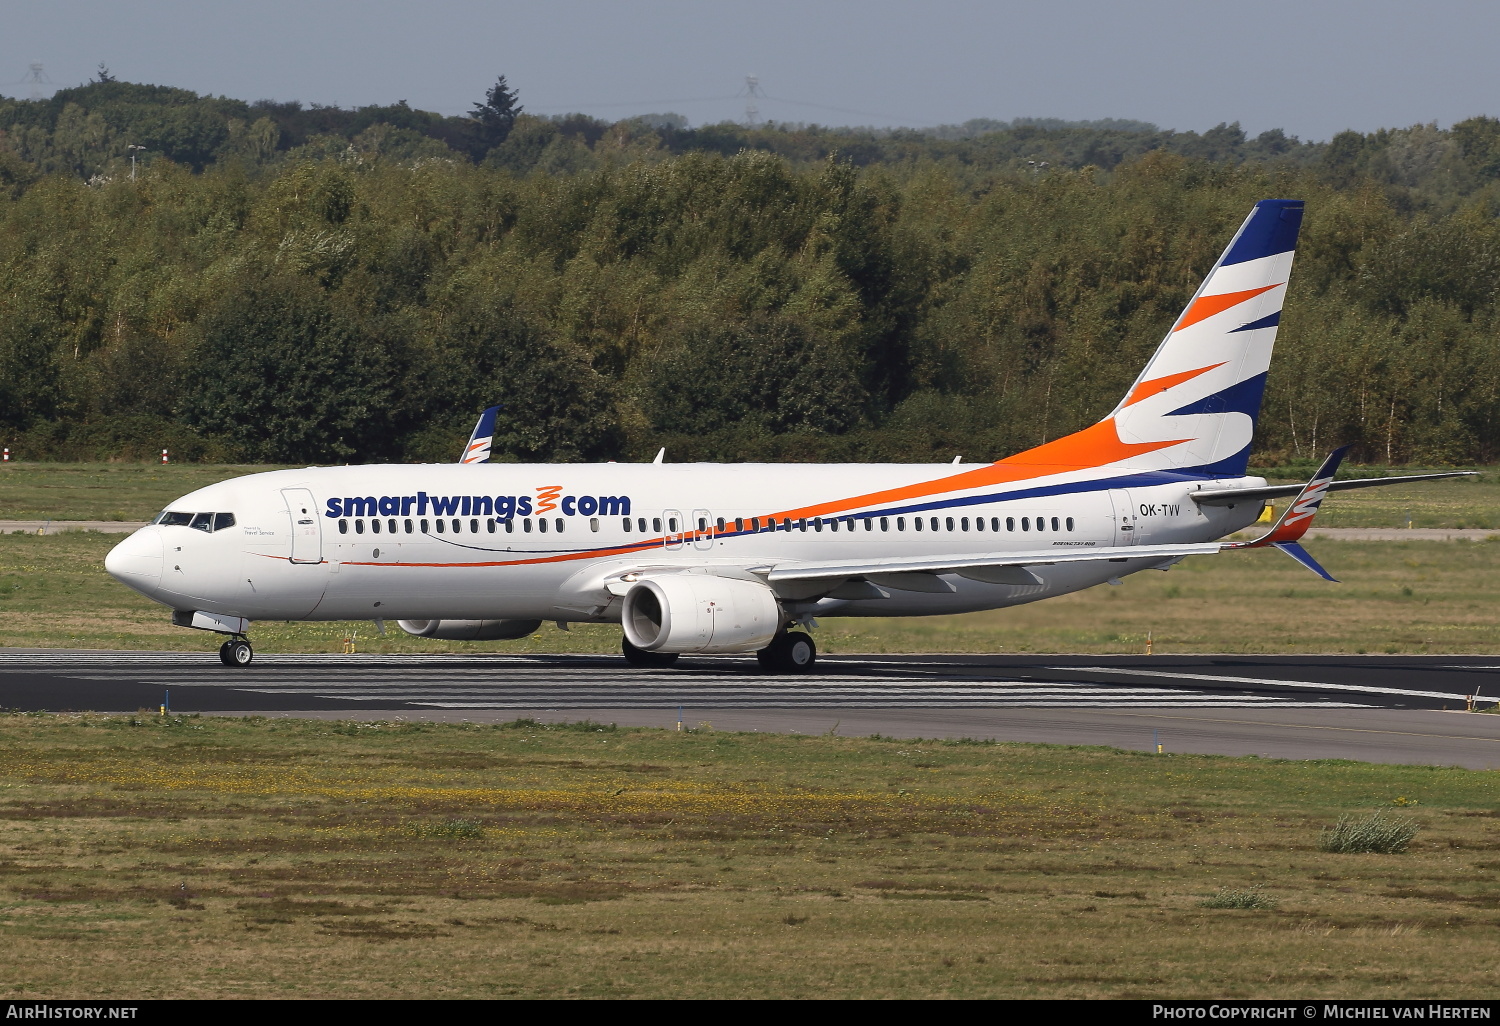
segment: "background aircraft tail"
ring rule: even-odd
[[[492,406],[483,411],[458,462],[465,464],[474,463],[488,463],[490,459],[494,430],[499,406]]]
[[[1302,200],[1266,200],[1258,202],[1118,407],[1110,414],[1121,442],[1137,455],[1129,461],[1134,465],[1224,477],[1242,477],[1247,471],[1250,444],[1259,412],[1303,213]]]

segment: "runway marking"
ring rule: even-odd
[[[1350,691],[1365,693],[1434,698],[1462,701],[1468,696],[1462,694],[1387,688],[1381,687],[1231,676],[1099,667],[1049,667],[1049,669],[1065,672],[1100,673],[1204,681],[1219,683],[1235,683],[1280,686],[1292,688]]]

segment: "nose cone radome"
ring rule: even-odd
[[[144,594],[150,595],[158,588],[161,578],[163,562],[163,545],[160,529],[154,526],[148,526],[132,534],[112,549],[106,557],[105,566],[108,573],[121,583]]]

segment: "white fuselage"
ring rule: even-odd
[[[314,468],[253,475],[205,488],[173,503],[163,523],[141,530],[110,553],[105,566],[118,579],[175,610],[173,621],[242,636],[248,620],[392,619],[427,622],[503,623],[488,636],[507,637],[504,620],[524,634],[535,621],[619,621],[627,608],[625,652],[757,651],[769,665],[782,659],[786,624],[827,615],[900,616],[957,613],[1024,603],[1076,591],[1190,555],[1220,551],[1212,541],[1251,524],[1264,506],[1259,500],[1224,504],[1228,490],[1265,485],[1245,474],[1303,213],[1301,200],[1258,201],[1118,406],[1100,421],[992,464],[916,465],[611,464],[575,465],[467,464]],[[482,414],[463,456],[475,460],[490,452],[498,406]],[[240,637],[220,651],[226,662],[248,663],[249,644]],[[1200,505],[1189,497],[1201,488],[1219,492]]]
[[[106,564],[116,578],[166,606],[258,620],[420,619],[619,621],[620,603],[601,590],[608,575],[641,568],[719,568],[728,574],[784,561],[879,560],[936,555],[1211,541],[1247,526],[1260,514],[1261,503],[1201,507],[1188,498],[1193,489],[1263,485],[1259,478],[1206,480],[1157,472],[1073,471],[975,487],[961,475],[977,465],[609,464],[586,465],[454,464],[311,468],[250,475],[195,491],[168,507],[180,513],[233,513],[233,525],[207,532],[188,525],[149,525],[119,545]],[[951,592],[889,591],[885,597],[832,598],[838,581],[792,582],[777,592],[790,615],[908,616],[966,612],[1023,603],[1087,588],[1164,562],[1159,555],[1135,559],[1030,566],[1041,584],[991,584],[947,574]],[[934,491],[932,484],[951,479],[960,487]]]

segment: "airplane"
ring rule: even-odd
[[[252,663],[251,621],[394,620],[407,634],[436,639],[501,640],[530,636],[544,621],[621,623],[623,656],[635,667],[670,667],[682,654],[753,653],[769,673],[808,673],[816,663],[811,629],[820,617],[954,614],[1030,603],[1234,548],[1274,547],[1333,581],[1299,542],[1329,491],[1458,476],[1458,472],[1335,482],[1341,449],[1304,485],[1272,485],[1248,474],[1248,460],[1305,205],[1299,200],[1257,202],[1127,393],[1106,417],[1085,429],[989,464],[670,464],[660,452],[651,464],[508,464],[489,461],[498,408],[486,409],[457,464],[314,467],[247,475],[188,493],[108,553],[105,566],[115,579],[171,609],[173,624],[224,634],[220,661],[235,668]],[[1269,500],[1296,496],[1268,532],[1249,542],[1220,541],[1256,523]]]

